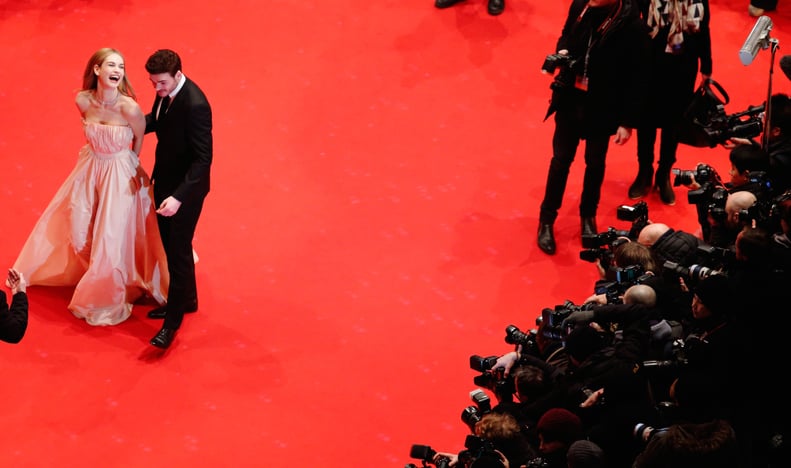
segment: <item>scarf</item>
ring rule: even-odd
[[[666,53],[676,54],[681,52],[685,33],[690,34],[698,32],[704,16],[705,10],[702,0],[651,0],[647,16],[647,24],[651,30],[651,37],[654,38],[662,28],[669,26]]]

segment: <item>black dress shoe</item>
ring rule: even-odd
[[[596,224],[596,217],[581,217],[581,233],[582,237],[597,236],[598,232]]]
[[[454,5],[457,3],[461,2],[463,0],[435,0],[435,7],[440,9],[449,7]]]
[[[147,317],[153,319],[164,319],[167,312],[167,305],[163,306],[157,307],[148,312]],[[186,313],[193,313],[197,311],[197,305],[193,305],[188,309],[183,312]]]
[[[176,329],[164,328],[164,327],[150,340],[150,344],[154,346],[159,348],[166,349],[170,346],[174,338],[176,333]]]
[[[547,254],[551,255],[555,254],[556,250],[556,243],[554,237],[553,228],[553,224],[549,223],[540,223],[538,231],[538,245],[541,250]]]
[[[488,0],[487,10],[490,15],[497,15],[501,14],[504,10],[505,0]]]

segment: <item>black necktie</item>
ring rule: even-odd
[[[161,101],[161,102],[158,115],[157,120],[161,119],[165,114],[166,113],[170,103],[170,96],[165,96]]]

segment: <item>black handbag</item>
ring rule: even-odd
[[[724,108],[729,102],[729,96],[722,86],[712,79],[708,78],[702,82],[700,86],[695,92],[690,103],[683,116],[679,126],[679,143],[697,147],[714,147],[719,143],[713,134],[714,126],[727,116]]]

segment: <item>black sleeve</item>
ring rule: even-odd
[[[18,343],[23,337],[26,331],[28,320],[28,299],[26,293],[19,292],[13,296],[10,308],[9,309],[6,300],[5,292],[0,292],[0,340],[11,343]]]

